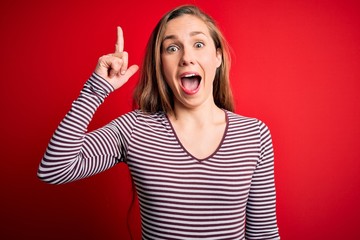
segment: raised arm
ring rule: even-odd
[[[138,70],[138,66],[134,65],[128,68],[128,54],[123,51],[124,43],[122,30],[118,26],[118,37],[116,45],[116,49],[114,53],[100,57],[94,73],[85,84],[79,96],[73,103],[71,108],[57,128],[50,141],[47,148],[38,170],[38,177],[43,181],[54,184],[59,184],[69,182],[89,176],[105,170],[111,167],[121,160],[123,155],[124,136],[117,124],[118,121],[114,121],[106,126],[95,131],[87,133],[87,128],[96,110],[109,94],[116,89],[120,88]]]

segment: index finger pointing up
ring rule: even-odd
[[[117,29],[117,38],[115,46],[115,51],[116,53],[121,52],[123,52],[124,48],[124,41],[122,28],[118,26]]]

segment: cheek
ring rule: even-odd
[[[162,60],[162,70],[166,78],[170,77],[171,74],[171,70],[172,68],[170,63],[169,60],[163,57]]]
[[[204,66],[206,71],[209,76],[210,73],[211,77],[213,75],[215,76],[216,71],[219,65],[219,62],[215,56],[208,58],[204,58],[203,62],[203,66]]]
[[[208,67],[209,65],[209,68],[217,68],[219,65],[219,59],[215,51],[208,49],[209,50],[205,53],[201,54],[198,56],[204,64],[205,62]]]
[[[171,79],[172,79],[172,75],[171,68],[166,60],[165,62],[163,58],[162,60],[162,71],[164,79],[164,80],[168,86],[172,89],[173,85]]]

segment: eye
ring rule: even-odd
[[[179,49],[177,46],[173,45],[172,45],[166,48],[166,50],[167,52],[172,53],[178,51]]]
[[[200,42],[196,42],[195,44],[195,48],[201,48],[205,46],[204,43]]]

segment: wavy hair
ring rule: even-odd
[[[213,95],[215,104],[219,107],[230,111],[234,111],[234,104],[232,92],[230,86],[229,76],[230,66],[230,57],[228,44],[215,22],[210,16],[197,7],[192,5],[185,5],[173,9],[162,17],[154,29],[149,39],[146,49],[139,80],[134,92],[134,105],[146,113],[154,113],[160,111],[167,113],[172,113],[174,109],[174,97],[172,92],[165,80],[162,69],[161,52],[163,40],[167,23],[173,19],[187,14],[195,16],[202,20],[207,26],[217,49],[220,49],[222,53],[222,62],[220,66],[217,70],[213,84]]]

